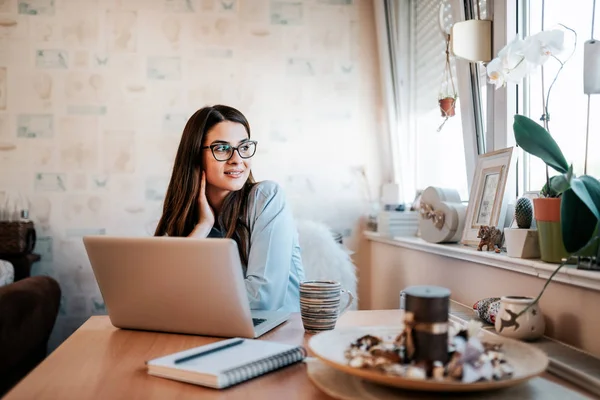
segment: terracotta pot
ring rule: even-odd
[[[537,198],[533,199],[534,207],[534,214],[536,221],[556,222],[560,222],[560,217],[561,197],[557,198]]]
[[[456,99],[451,97],[447,97],[439,100],[439,104],[441,112],[442,117],[451,117],[455,115],[455,107]]]
[[[563,242],[560,218],[561,198],[538,198],[533,199],[534,207],[534,216],[536,221],[539,237],[539,242],[541,255],[541,259],[546,262],[553,263],[561,263],[562,258],[568,258],[569,254],[565,248]]]

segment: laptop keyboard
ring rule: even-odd
[[[258,318],[252,318],[253,323],[253,327],[254,325],[255,327],[266,321],[266,319]]]

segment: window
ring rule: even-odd
[[[552,88],[548,105],[549,119],[549,131],[560,147],[568,161],[574,165],[574,174],[580,175],[584,174],[588,96],[583,93],[583,52],[584,42],[590,39],[591,35],[593,0],[579,0],[575,8],[572,2],[558,0],[528,1],[524,2],[525,27],[524,32],[526,36],[542,31],[542,14],[544,30],[559,28],[561,23],[577,32],[577,41],[574,53],[564,66]],[[525,80],[523,87],[523,112],[534,120],[539,120],[543,112],[542,96],[546,96],[551,83],[560,67],[556,60],[550,59],[544,65],[543,72],[539,69]],[[600,150],[600,95],[591,95],[590,100],[590,118],[587,174],[600,178],[600,158],[592,149]],[[545,164],[537,158],[526,155],[524,170],[524,190],[540,190],[545,183]],[[563,60],[572,51],[574,34],[565,34],[565,43],[567,47],[564,56],[559,56]],[[594,35],[597,39],[600,35],[600,24],[596,22]],[[556,171],[550,170],[550,175],[555,175]]]
[[[412,84],[409,119],[409,126],[415,142],[415,180],[417,189],[423,189],[429,186],[447,187],[456,189],[465,201],[469,197],[461,112],[461,98],[460,93],[455,106],[456,115],[447,119],[445,124],[438,103],[438,96],[441,90],[448,89],[443,78],[446,59],[446,43],[439,26],[440,2],[443,6],[447,24],[451,22],[451,7],[449,1],[429,0],[411,1],[411,27],[410,44],[412,65],[409,80]],[[456,79],[457,74],[455,59],[451,57],[452,75],[455,79],[454,84],[458,91]]]

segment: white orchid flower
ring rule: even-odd
[[[486,68],[490,83],[494,84],[496,89],[506,85],[508,82],[515,83],[520,83],[523,78],[533,70],[543,64],[552,56],[556,56],[564,50],[564,32],[558,28],[553,30],[542,31],[523,40],[516,37],[512,42],[508,44],[498,53],[498,57],[489,62]]]
[[[495,85],[495,89],[498,89],[506,84],[506,80],[505,71],[502,65],[502,61],[498,58],[496,58],[491,61],[487,64],[486,70],[489,80],[489,82]]]
[[[531,65],[527,63],[524,54],[526,47],[525,42],[519,38],[515,38],[512,42],[499,52],[499,56],[503,61],[506,69],[507,67],[506,78],[506,82],[518,83],[532,70]]]
[[[531,71],[530,65],[526,62],[524,53],[525,47],[525,42],[516,37],[512,42],[507,45],[499,52],[498,57],[494,59],[487,65],[486,70],[490,83],[494,83],[496,89],[503,86],[508,82],[519,83],[524,76]]]
[[[555,56],[561,53],[564,48],[564,31],[555,28],[554,30],[542,31],[525,39],[524,54],[527,61],[535,66],[539,66],[543,64],[548,60],[550,56]]]

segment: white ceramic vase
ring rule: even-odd
[[[530,297],[510,296],[501,297],[500,306],[495,321],[495,330],[500,335],[520,340],[534,340],[543,336],[545,329],[545,322],[539,303],[533,306],[524,314],[517,318],[518,314],[534,300]]]

